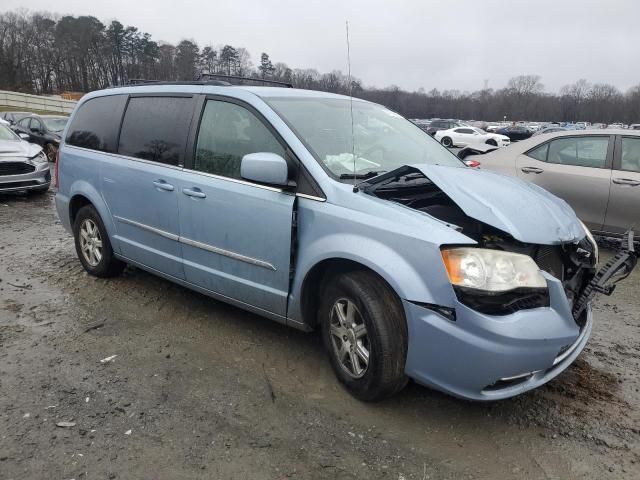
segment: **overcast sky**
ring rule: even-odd
[[[150,33],[155,40],[176,43],[185,38],[195,40],[200,46],[229,44],[247,48],[255,64],[264,50],[274,62],[283,61],[291,67],[318,69],[321,73],[337,69],[346,71],[345,19],[350,25],[352,74],[366,85],[383,87],[394,84],[406,89],[426,88],[476,90],[482,88],[486,79],[490,88],[501,88],[512,75],[539,74],[548,92],[581,78],[613,84],[624,91],[640,82],[640,0],[436,0],[327,0],[312,2],[308,0],[99,0],[2,0],[0,11],[27,7],[31,10],[78,15],[94,15],[105,23],[113,19]]]

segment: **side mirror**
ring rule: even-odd
[[[245,155],[241,161],[241,176],[242,178],[260,183],[285,186],[288,182],[288,167],[285,159],[276,154],[267,152],[258,152]]]
[[[24,133],[20,132],[22,133],[18,133],[19,137],[24,140],[27,140],[31,137],[28,134]]]

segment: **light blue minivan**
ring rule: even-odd
[[[466,399],[485,400],[506,398],[540,386],[563,371],[581,353],[592,328],[591,300],[598,250],[594,239],[567,204],[541,189],[517,179],[470,168],[409,121],[380,105],[329,93],[286,88],[228,85],[220,81],[197,84],[151,84],[110,89],[87,94],[78,104],[65,131],[59,153],[56,204],[61,223],[73,234],[79,259],[88,273],[105,278],[119,274],[128,263],[220,300],[301,330],[320,330],[336,376],[356,398],[375,401],[398,392],[410,380]]]

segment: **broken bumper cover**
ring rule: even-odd
[[[481,401],[489,401],[512,397],[542,385],[558,375],[571,364],[583,349],[588,340],[592,326],[592,315],[590,306],[585,310],[586,321],[581,329],[575,321],[561,282],[545,273],[549,289],[550,306],[519,311],[509,315],[499,316],[486,315],[475,311],[459,303],[455,306],[457,320],[453,321],[431,310],[409,302],[403,302],[408,321],[409,339],[406,368],[407,375],[422,384],[462,398]]]

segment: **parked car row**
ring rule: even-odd
[[[434,138],[444,146],[449,148],[454,147],[464,147],[472,145],[485,144],[497,147],[509,146],[510,142],[510,138],[505,135],[494,133],[489,133],[474,127],[464,126],[443,130],[439,130],[434,134]]]
[[[69,117],[58,115],[39,115],[28,112],[2,112],[2,118],[10,124],[10,128],[15,132],[23,139],[27,141],[41,146],[47,158],[50,162],[54,162],[56,158],[56,154],[59,147],[62,132]]]
[[[530,137],[530,136],[567,130],[604,129],[640,129],[640,124],[633,124],[627,125],[619,123],[610,124],[596,123],[581,121],[573,123],[569,122],[527,122],[523,121],[513,122],[501,122],[491,123],[471,120],[466,121],[451,119],[413,119],[411,121],[424,131],[434,136],[438,131],[445,130],[450,130],[457,127],[475,127],[489,133],[498,133],[509,137],[512,142],[519,141]]]

